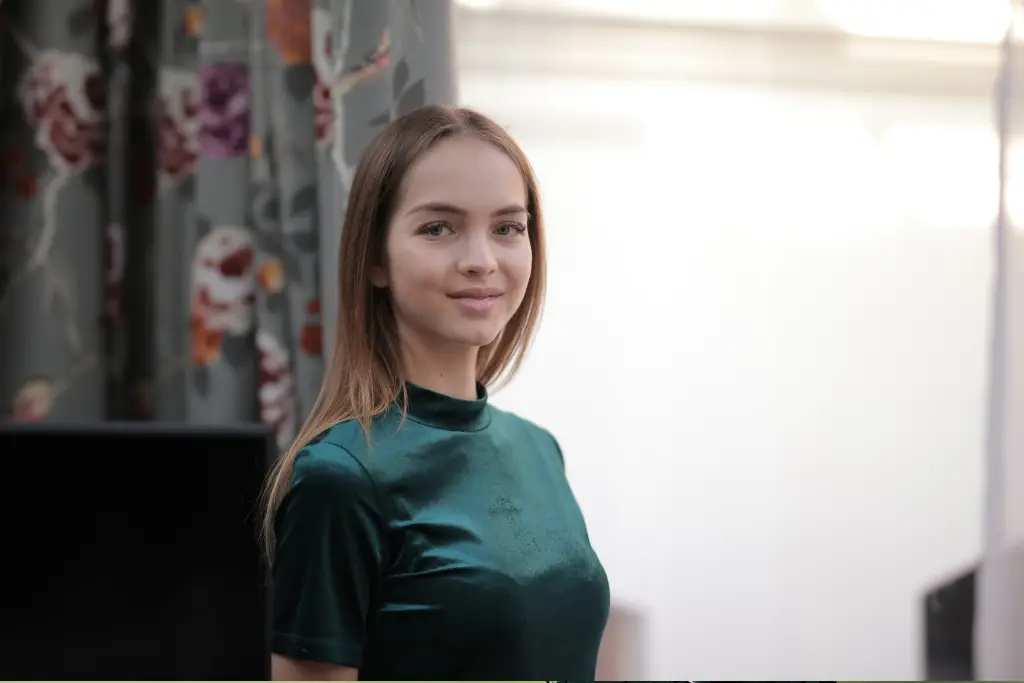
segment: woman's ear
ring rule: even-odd
[[[372,267],[371,266],[370,277],[371,284],[375,287],[382,289],[386,289],[388,286],[388,275],[386,266],[381,265],[377,265]]]

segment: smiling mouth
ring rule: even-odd
[[[484,301],[496,299],[503,296],[504,292],[496,289],[486,288],[475,288],[460,291],[449,294],[448,297],[456,300],[480,301]]]
[[[498,300],[503,296],[503,292],[467,292],[448,296],[459,305],[459,307],[463,312],[471,316],[488,316],[495,308]]]
[[[475,295],[449,296],[453,299],[459,301],[487,301],[500,298],[503,294],[495,294],[491,295]]]

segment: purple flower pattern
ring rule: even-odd
[[[245,64],[226,63],[207,66],[200,70],[202,93],[202,104],[199,114],[199,143],[201,155],[210,158],[226,158],[242,156],[249,151],[251,97],[248,68]]]

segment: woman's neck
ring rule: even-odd
[[[420,343],[408,337],[404,337],[401,344],[403,369],[407,381],[435,392],[461,399],[472,400],[477,398],[476,382],[478,347],[455,345],[443,347]]]

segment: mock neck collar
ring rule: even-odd
[[[476,388],[477,398],[472,400],[461,399],[436,392],[414,384],[406,382],[408,405],[407,416],[414,421],[443,430],[454,431],[477,431],[486,427],[490,420],[487,408],[488,397],[486,387],[477,381]]]

